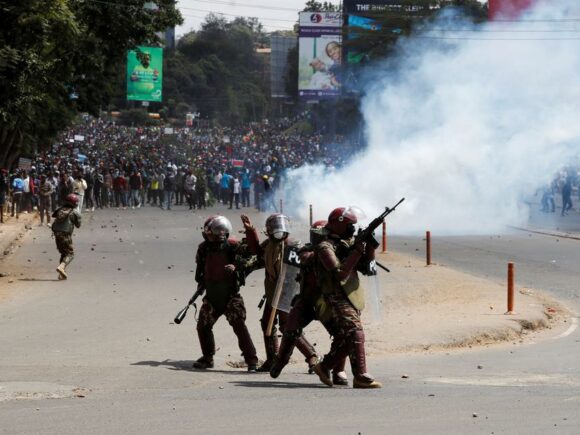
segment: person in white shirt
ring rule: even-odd
[[[82,214],[82,209],[85,191],[87,188],[87,182],[83,179],[82,174],[78,172],[72,184],[72,192],[78,196],[79,200],[77,207],[77,211]]]
[[[191,210],[195,207],[196,201],[195,194],[195,190],[197,178],[193,173],[191,169],[189,169],[186,176],[184,184],[184,188],[187,201],[189,206],[189,210]]]
[[[239,204],[241,189],[241,184],[238,177],[236,176],[235,175],[233,182],[233,198],[235,202],[236,206],[236,209],[240,209]],[[232,204],[230,204],[230,208],[232,208]]]

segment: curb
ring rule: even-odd
[[[516,230],[528,232],[538,234],[570,239],[576,240],[580,240],[580,235],[570,233],[560,232],[549,230],[536,229],[528,228],[513,226],[508,226],[508,228],[516,229]]]

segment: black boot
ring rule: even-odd
[[[198,369],[204,369],[213,368],[214,364],[213,357],[215,353],[215,342],[213,332],[211,329],[205,328],[197,328],[198,336],[203,356],[193,363],[193,368]]]
[[[264,333],[264,339],[266,354],[266,359],[262,365],[256,370],[259,372],[269,372],[271,368],[278,350],[278,337],[274,328],[271,336],[266,336]]]
[[[273,378],[277,378],[281,373],[283,369],[288,363],[295,347],[296,338],[296,334],[291,332],[286,331],[283,335],[278,351],[270,370],[270,376]]]
[[[256,350],[246,325],[243,320],[239,319],[232,324],[233,329],[238,339],[238,344],[248,368],[248,372],[256,372],[257,370],[258,360]]]
[[[214,366],[213,358],[203,356],[197,360],[193,363],[193,368],[196,369],[204,370],[209,368],[213,368]]]

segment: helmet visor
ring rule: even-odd
[[[356,206],[347,206],[342,214],[343,218],[348,220],[353,223],[356,223],[366,219],[366,215],[364,211],[360,208]]]
[[[290,222],[288,217],[284,215],[275,215],[268,218],[266,226],[267,226],[267,230],[268,234],[273,235],[277,233],[284,233],[291,234]]]
[[[229,220],[222,216],[218,216],[212,220],[209,226],[209,229],[212,234],[216,236],[224,236],[232,232],[232,226]]]

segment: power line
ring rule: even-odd
[[[218,14],[229,16],[238,17],[255,18],[263,20],[271,21],[275,21],[290,22],[295,23],[296,21],[297,20],[278,19],[274,18],[270,18],[255,16],[247,15],[233,14],[221,12],[210,10],[199,9],[193,8],[187,8],[188,10],[192,10],[198,12],[202,12]]]
[[[183,8],[181,9],[193,10],[191,11],[219,14],[228,16],[250,18],[255,18],[260,20],[269,21],[276,21],[296,23],[296,20],[292,20],[272,18],[239,14],[233,14],[209,10],[193,8]],[[112,6],[129,9],[135,9],[137,6],[121,4],[116,2],[104,0],[84,0],[88,2]],[[187,16],[185,13],[181,15]]]
[[[299,12],[296,8],[292,8],[276,6],[262,5],[258,5],[256,4],[252,5],[244,3],[240,3],[236,1],[207,0],[195,0],[193,1],[214,4],[221,4],[232,7],[240,7],[253,8],[274,10],[295,12]],[[180,6],[180,9],[190,9],[184,6]]]
[[[271,25],[260,23],[263,27],[276,29],[279,30],[293,30],[293,27],[283,27],[272,25]],[[182,12],[182,16],[190,18],[207,19],[207,14],[206,16],[202,16],[189,14],[183,14]],[[218,15],[221,13],[217,12],[214,12],[214,14]]]

